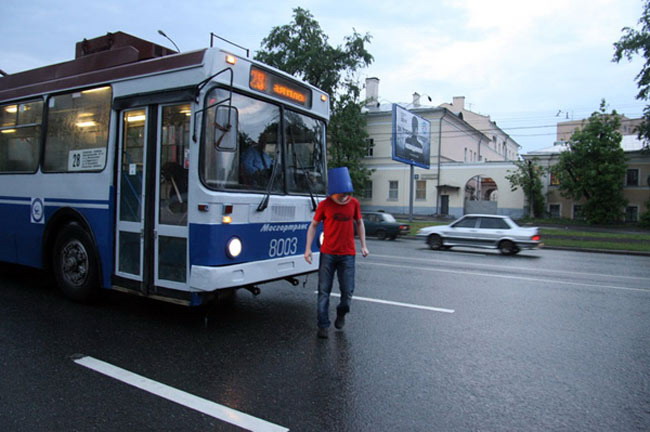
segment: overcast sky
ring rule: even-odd
[[[421,93],[423,103],[431,97],[433,105],[450,102],[454,96],[465,96],[466,108],[490,117],[522,146],[522,153],[553,145],[556,121],[586,118],[599,107],[600,99],[606,99],[609,107],[632,118],[641,116],[644,104],[635,99],[637,88],[634,79],[643,61],[612,63],[613,43],[619,40],[624,26],[636,27],[642,11],[642,0],[548,0],[544,1],[512,0],[349,0],[345,2],[325,0],[284,1],[232,0],[0,0],[0,69],[12,73],[73,59],[75,42],[110,32],[121,31],[173,48],[172,44],[156,32],[161,28],[184,52],[209,46],[211,32],[256,51],[273,26],[289,24],[294,7],[300,6],[310,11],[335,46],[354,31],[373,36],[369,49],[376,60],[359,78],[380,78],[379,95],[383,102],[410,104],[414,92]]]

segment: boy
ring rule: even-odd
[[[318,328],[317,337],[322,338],[327,338],[330,324],[329,313],[329,301],[335,272],[338,278],[341,295],[339,304],[337,308],[337,316],[334,324],[337,329],[342,329],[345,323],[345,316],[349,311],[354,288],[355,258],[356,252],[354,234],[355,223],[361,244],[361,252],[364,257],[368,256],[369,252],[366,245],[365,229],[361,215],[359,202],[349,194],[354,191],[347,167],[329,169],[328,174],[328,198],[319,204],[307,232],[306,249],[304,255],[305,260],[311,265],[312,259],[311,247],[319,222],[324,221],[324,240],[321,247],[319,271],[318,296],[317,306]]]

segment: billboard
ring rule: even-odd
[[[392,159],[397,161],[427,169],[430,169],[430,122],[423,118],[414,114],[397,104],[393,104],[392,109]]]

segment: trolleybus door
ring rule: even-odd
[[[190,164],[189,154],[190,126],[190,102],[158,106],[157,173],[155,223],[155,251],[154,282],[157,287],[185,289],[188,273],[188,254],[187,250],[188,228],[188,175]]]
[[[145,223],[146,181],[148,174],[147,154],[148,144],[148,137],[150,133],[149,110],[145,108],[123,110],[120,115],[120,141],[119,160],[117,178],[116,264],[116,275],[140,282],[144,282],[145,273],[143,260],[145,244]],[[140,284],[139,289],[145,288]]]
[[[188,228],[187,211],[188,187],[190,103],[181,103],[172,105],[150,105],[146,107],[121,111],[120,132],[120,163],[118,169],[118,206],[116,250],[116,275],[134,281],[135,288],[149,294],[156,294],[159,288],[182,289],[186,288],[188,261],[187,246]]]

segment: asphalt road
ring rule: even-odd
[[[97,305],[78,305],[61,298],[41,273],[0,265],[0,349],[0,431],[237,431],[242,430],[353,431],[407,430],[412,431],[650,431],[650,257],[627,256],[551,250],[526,251],[508,258],[493,251],[462,250],[430,251],[416,240],[369,241],[371,257],[357,259],[357,291],[344,331],[331,330],[329,340],[316,339],[314,276],[296,288],[284,282],[265,286],[257,299],[242,291],[232,305],[210,310],[193,310],[118,294],[108,295]]]

